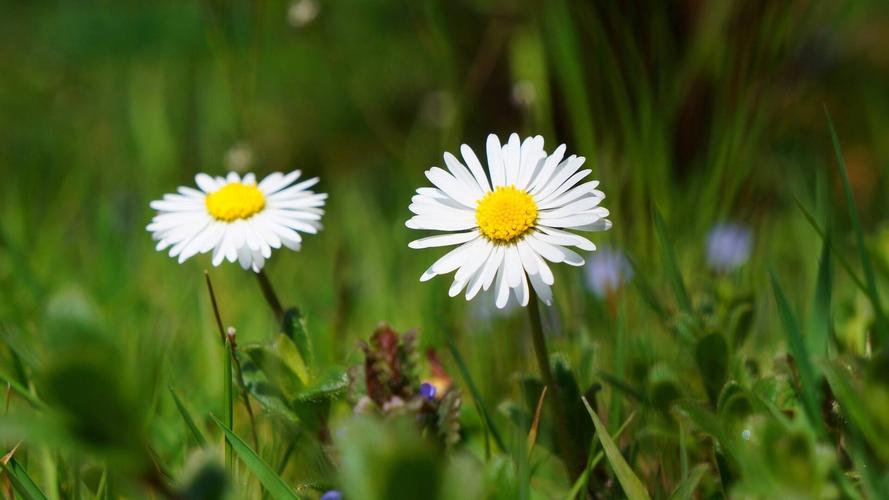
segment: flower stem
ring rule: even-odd
[[[264,271],[265,270],[260,270],[256,275],[264,297],[272,310],[279,324],[283,319],[284,315],[284,311],[280,301],[272,285]]]
[[[563,406],[562,392],[554,380],[540,314],[538,299],[536,294],[531,288],[528,310],[529,310],[533,344],[538,365],[544,385],[553,395],[548,400],[554,419],[556,438],[559,445],[560,454],[571,481],[575,480],[583,471],[585,464],[577,461],[577,448],[569,433]]]

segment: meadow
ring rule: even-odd
[[[0,303],[0,489],[6,498],[336,499],[889,498],[889,207],[884,203],[889,159],[889,6],[882,0],[784,1],[380,0],[242,0],[27,2],[5,1],[0,22]],[[412,197],[431,182],[423,173],[469,145],[485,166],[489,133],[506,144],[512,132],[521,138],[541,136],[547,155],[564,143],[567,155],[583,156],[613,227],[582,234],[599,248],[580,253],[584,265],[552,264],[552,306],[538,302],[533,281],[527,305],[495,306],[498,284],[468,300],[449,296],[453,275],[419,279],[447,251],[408,244],[435,233],[410,228]],[[150,228],[160,199],[182,186],[195,187],[197,174],[255,173],[257,179],[298,169],[326,197],[318,234],[302,234],[301,249],[275,248],[260,273],[201,253],[181,262],[156,249]]]

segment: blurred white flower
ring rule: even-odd
[[[527,306],[530,296],[529,284],[544,303],[551,304],[554,276],[546,261],[582,267],[585,261],[571,246],[590,251],[596,248],[591,241],[566,229],[581,231],[603,231],[611,228],[608,209],[599,206],[605,195],[597,189],[598,181],[581,182],[592,170],[579,170],[586,159],[572,155],[564,159],[565,145],[560,145],[551,156],[543,150],[543,137],[529,137],[521,142],[517,134],[512,134],[507,144],[501,145],[499,138],[491,133],[487,140],[488,174],[470,147],[463,145],[461,151],[465,165],[449,152],[443,155],[448,170],[433,167],[425,173],[435,187],[419,188],[409,208],[415,214],[405,225],[412,229],[448,232],[412,241],[409,246],[414,249],[459,245],[434,263],[419,279],[426,281],[437,275],[456,272],[448,294],[453,297],[465,290],[465,298],[470,301],[481,289],[488,290],[493,283],[497,308],[505,308],[512,294],[520,305]]]
[[[729,272],[741,266],[749,259],[752,247],[752,231],[746,226],[735,223],[722,223],[714,226],[708,234],[706,242],[706,255],[708,265],[714,270],[720,272]]]
[[[536,98],[536,93],[534,85],[529,81],[523,80],[515,83],[512,88],[512,100],[515,105],[520,107],[527,108],[532,105]]]
[[[585,282],[589,290],[601,298],[617,290],[624,284],[631,280],[633,273],[632,267],[626,256],[621,252],[609,247],[603,246],[591,256],[585,266]]]
[[[253,160],[253,151],[249,144],[245,142],[238,142],[231,147],[226,153],[224,163],[227,170],[239,172],[243,172],[247,170],[251,167]]]
[[[254,174],[248,173],[242,178],[232,171],[225,177],[214,177],[201,173],[194,178],[199,189],[180,187],[177,193],[164,195],[163,199],[150,202],[150,206],[159,212],[146,228],[158,242],[157,251],[168,249],[170,257],[178,257],[179,264],[195,255],[213,251],[212,264],[217,267],[224,260],[231,262],[238,260],[242,267],[259,273],[272,250],[284,246],[293,250],[300,250],[302,238],[299,232],[315,234],[321,227],[320,221],[327,194],[313,192],[307,189],[318,182],[318,177],[294,184],[302,172],[297,170],[285,175],[278,172],[270,174],[257,184]]]
[[[316,19],[320,12],[320,4],[315,0],[296,0],[291,3],[288,9],[287,18],[290,25],[296,28],[301,28],[307,25]]]

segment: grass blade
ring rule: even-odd
[[[649,499],[650,498],[644,486],[620,453],[620,451],[595,413],[586,398],[582,396],[582,401],[586,407],[596,429],[596,433],[602,445],[605,455],[611,464],[617,478],[629,500]]]
[[[36,484],[24,468],[18,463],[14,457],[10,457],[8,463],[0,459],[0,464],[6,473],[14,489],[22,496],[27,499],[38,500],[45,500],[47,497]]]
[[[819,389],[814,367],[803,339],[797,319],[791,308],[784,292],[774,271],[770,269],[770,277],[777,304],[779,315],[782,321],[787,339],[788,349],[794,358],[799,376],[800,395],[805,411],[813,426],[820,428],[821,424],[819,400]]]
[[[548,388],[544,386],[539,397],[530,429],[527,440],[528,455],[530,456],[536,443],[542,410]]]
[[[16,393],[24,399],[36,409],[43,409],[46,405],[41,401],[27,389],[12,378],[7,376],[0,371],[0,382],[7,385]]]
[[[841,253],[831,244],[831,249],[837,260],[852,280],[865,295],[869,295],[867,287],[858,275],[854,271],[851,266]],[[816,232],[822,239],[826,238],[827,234],[825,230],[821,228],[815,218],[812,214],[799,199],[796,199],[796,204],[803,214],[805,218]]]
[[[201,431],[196,425],[190,413],[173,388],[171,386],[169,390],[182,417],[198,445],[202,447],[206,445],[206,439]]]
[[[672,244],[668,237],[665,225],[662,217],[656,207],[652,207],[652,216],[657,237],[661,246],[661,253],[668,276],[672,286],[677,303],[682,310],[690,314],[692,313],[692,305],[680,271],[678,266]]]
[[[457,349],[452,338],[447,338],[448,347],[458,367],[465,382],[478,405],[484,420],[499,449],[505,452],[506,448],[502,439],[494,423],[477,387],[474,382],[464,361],[461,355]]]
[[[600,449],[592,458],[582,474],[578,477],[568,495],[568,500],[572,500],[577,497],[577,496],[587,483],[588,477],[591,471],[594,470],[605,454]],[[615,439],[622,435],[634,418],[636,413],[632,412],[629,416],[623,423],[614,435],[613,439]],[[596,447],[591,445],[590,448],[592,450]]]
[[[862,267],[867,285],[868,295],[875,314],[875,329],[884,345],[889,341],[889,327],[881,305],[875,274],[865,243],[864,234],[859,218],[844,159],[837,135],[829,112],[825,105],[825,113],[837,162],[843,183],[843,188],[847,203],[850,220],[854,231]]]
[[[830,314],[832,289],[831,238],[829,229],[823,241],[817,277],[816,291],[810,321],[810,326],[807,346],[810,353],[815,356],[821,358],[826,357],[831,323],[831,312]]]
[[[694,492],[703,476],[708,470],[707,466],[702,464],[692,469],[690,473],[674,490],[670,497],[671,500],[692,500]]]
[[[245,464],[257,478],[272,498],[279,499],[295,499],[299,498],[288,484],[252,449],[227,426],[220,420],[216,416],[211,414],[211,416],[224,433],[227,441]]]

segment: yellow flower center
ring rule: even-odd
[[[506,187],[500,186],[494,191],[488,193],[479,201],[476,210],[476,221],[482,234],[494,243],[508,243],[520,238],[534,225],[538,213],[537,206],[532,196],[525,191],[512,186]]]
[[[210,215],[219,221],[232,222],[239,219],[246,219],[263,210],[265,206],[265,198],[261,190],[257,188],[255,184],[229,183],[215,192],[208,194],[205,199],[205,205]]]

